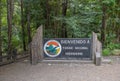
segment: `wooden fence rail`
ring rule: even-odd
[[[1,63],[0,61],[0,66],[12,63],[27,57],[29,57],[29,56],[28,52],[23,52],[20,54],[16,54],[15,57],[13,53],[11,56],[6,55],[1,57],[0,59],[2,59]],[[9,58],[11,59],[8,59]]]

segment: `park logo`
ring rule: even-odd
[[[62,50],[61,45],[58,41],[54,40],[51,40],[47,41],[44,45],[44,51],[47,56],[52,57],[56,57],[60,55],[61,51]]]

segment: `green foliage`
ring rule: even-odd
[[[107,48],[108,49],[104,49],[102,52],[103,56],[107,56],[111,55],[111,50]]]
[[[119,55],[120,53],[120,44],[118,43],[119,44],[115,43],[110,42],[110,45],[109,43],[105,49],[103,49],[102,54],[103,52],[103,56],[115,55]]]
[[[91,36],[91,32],[93,31],[99,34],[99,38],[102,37],[101,34],[102,14],[103,15],[102,11],[102,7],[103,5],[106,6],[106,16],[107,14],[106,23],[106,28],[105,32],[106,36],[105,45],[105,49],[103,50],[103,54],[106,55],[110,55],[111,51],[112,50],[116,49],[120,49],[120,45],[119,42],[120,42],[119,40],[117,44],[116,41],[118,40],[117,35],[118,34],[117,31],[120,30],[120,5],[117,0],[102,0],[101,2],[98,0],[69,0],[67,10],[66,15],[64,18],[62,12],[63,4],[63,0],[27,0],[23,0],[24,5],[23,3],[24,8],[23,11],[24,19],[25,36],[26,44],[28,44],[27,42],[28,38],[27,31],[27,14],[29,10],[30,14],[30,24],[32,35],[33,36],[37,28],[42,24],[43,24],[44,28],[44,38],[52,38],[56,37],[57,38],[61,38],[62,31],[62,24],[65,23],[65,27],[67,32],[67,37],[70,38],[90,37]],[[21,49],[22,47],[22,37],[21,18],[21,13],[20,0],[13,0],[15,1],[14,6],[14,11],[12,23],[13,24],[12,31],[12,45],[18,49]],[[3,50],[6,51],[8,43],[7,26],[7,9],[6,0],[2,0],[2,5],[1,3],[2,9],[2,32],[2,36]],[[47,1],[48,1],[48,5],[47,2]]]
[[[120,55],[120,49],[115,49],[112,51],[112,55],[118,55],[116,56]]]
[[[110,6],[113,5],[111,6],[115,5],[115,0],[102,0],[102,4],[109,6]]]
[[[118,49],[120,49],[120,44],[119,43],[117,44],[111,42],[111,43],[107,45],[107,48],[111,50]]]

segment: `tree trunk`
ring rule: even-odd
[[[2,12],[2,3],[1,5],[2,1],[0,0],[0,62],[2,62],[2,38],[1,33],[2,21],[1,22],[2,18],[1,14]]]
[[[119,42],[120,44],[120,28],[119,26],[117,33],[118,44]]]
[[[118,27],[117,36],[119,44],[120,42],[120,25],[119,23]],[[118,5],[120,8],[120,0],[117,0]],[[120,19],[120,12],[118,12],[118,16]]]
[[[106,22],[107,16],[106,11],[107,9],[105,5],[103,3],[102,7],[102,11],[103,13],[102,18],[102,22],[101,35],[101,39],[103,46],[105,45],[106,35]]]
[[[25,28],[24,21],[23,8],[23,0],[21,0],[21,21],[22,33],[22,38],[23,46],[23,50],[26,51],[26,47],[25,34]]]
[[[116,42],[119,43],[120,43],[120,27],[118,23],[116,30],[115,29],[116,33]]]
[[[68,3],[68,0],[63,0],[62,5],[62,13],[64,19],[66,16]],[[67,38],[67,30],[65,20],[62,22],[62,28],[61,35],[63,38]]]
[[[31,34],[30,21],[30,12],[28,12],[27,17],[27,25],[28,37],[28,43],[29,45],[32,40],[31,35]]]
[[[32,42],[31,34],[30,21],[30,16],[31,18],[30,12],[31,4],[30,3],[32,2],[28,2],[24,5],[27,5],[23,8],[25,8],[24,14],[25,13],[24,15],[25,19],[24,18],[24,23],[26,23],[27,33],[27,40],[28,38],[27,42],[28,46],[27,47],[29,51],[30,59],[30,63],[32,63],[32,59],[31,46],[31,40]]]
[[[46,22],[45,27],[48,28],[49,28],[50,23],[49,25],[50,19],[50,9],[49,0],[46,0],[46,11],[45,16]]]
[[[54,20],[54,37],[56,38],[60,37],[58,36],[58,32],[59,28],[58,30],[59,26],[59,21],[58,20]],[[57,1],[54,7],[55,8],[54,12],[54,16],[57,17],[59,13],[60,5],[60,1],[58,0]]]
[[[32,59],[31,46],[31,40],[32,42],[31,34],[30,21],[30,13],[28,9],[27,20],[27,29],[28,33],[27,31],[28,35],[28,43],[29,47],[27,48],[29,48],[30,58],[30,62],[32,65]]]
[[[119,29],[119,34],[118,32],[119,37],[118,38],[119,40],[118,40],[120,44],[120,28]]]
[[[7,59],[10,59],[12,54],[11,51],[12,53],[12,41],[11,43],[12,35],[12,23],[13,9],[13,0],[7,0],[7,16],[8,30],[8,54],[9,58]]]

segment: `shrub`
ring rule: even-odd
[[[107,56],[111,55],[111,50],[107,48],[108,49],[104,49],[102,52],[103,56]]]

